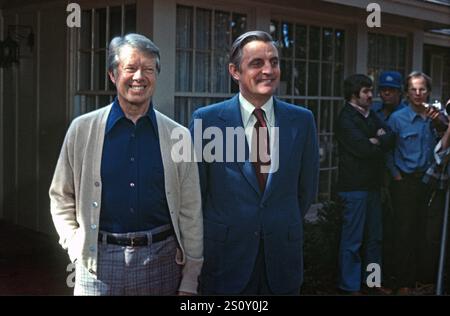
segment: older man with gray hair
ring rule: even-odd
[[[138,34],[129,34],[123,37],[116,37],[110,43],[108,61],[110,78],[117,88],[117,96],[112,104],[77,118],[71,124],[64,141],[50,190],[51,214],[63,248],[67,249],[71,260],[76,266],[75,295],[157,295],[192,294],[197,292],[197,279],[203,263],[203,228],[198,170],[195,162],[173,162],[170,152],[175,140],[171,140],[171,131],[181,126],[156,110],[152,101],[160,68],[159,50],[150,39]]]

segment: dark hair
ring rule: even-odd
[[[410,80],[413,78],[417,78],[420,77],[424,78],[428,92],[431,92],[432,90],[432,81],[431,77],[430,77],[424,73],[419,71],[412,71],[407,77],[405,81],[404,88],[405,92],[408,92]]]
[[[344,96],[346,101],[349,101],[353,95],[359,97],[360,90],[364,87],[369,88],[373,86],[373,84],[371,78],[363,74],[354,74],[347,77],[344,81]]]
[[[243,49],[246,44],[250,42],[255,41],[269,42],[273,44],[277,49],[277,46],[273,40],[270,34],[266,32],[257,30],[255,31],[250,31],[243,34],[238,37],[233,43],[231,47],[230,54],[229,62],[237,67],[238,71],[240,68],[243,52]]]
[[[144,36],[139,34],[131,33],[121,37],[114,37],[111,41],[109,45],[108,58],[108,70],[113,72],[115,77],[117,74],[117,68],[119,63],[119,59],[120,51],[124,46],[129,46],[138,50],[143,53],[151,56],[156,59],[156,67],[159,74],[161,68],[160,61],[160,56],[159,49],[151,40]]]

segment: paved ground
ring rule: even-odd
[[[57,242],[57,239],[44,234],[34,232],[30,230],[0,221],[0,295],[72,295],[72,289],[67,287],[66,280],[70,272],[66,272],[67,265],[69,262],[66,254]]]

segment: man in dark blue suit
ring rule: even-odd
[[[278,51],[270,35],[261,31],[252,31],[239,36],[231,47],[229,70],[231,76],[239,85],[240,93],[229,100],[202,108],[194,112],[190,128],[194,137],[197,155],[203,156],[199,164],[204,218],[204,264],[200,279],[200,293],[205,294],[233,294],[254,295],[283,294],[294,295],[299,294],[303,279],[303,218],[316,196],[319,165],[316,128],[312,112],[302,107],[288,104],[272,96],[279,85],[280,75]]]

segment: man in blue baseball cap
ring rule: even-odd
[[[402,97],[401,93],[402,89],[402,83],[403,79],[401,74],[396,71],[382,71],[379,77],[378,86],[379,92],[382,102],[373,103],[372,109],[378,116],[378,117],[384,121],[387,121],[390,115],[394,112],[406,106],[406,102],[402,102]]]
[[[384,179],[381,191],[382,211],[383,233],[383,278],[387,286],[392,286],[392,278],[395,268],[393,241],[394,232],[395,228],[393,224],[393,214],[390,190],[391,184],[391,179],[389,172],[385,171]],[[402,85],[403,79],[401,74],[396,71],[384,71],[380,73],[378,84],[378,90],[381,98],[381,102],[373,102],[371,109],[382,121],[386,123],[392,113],[408,105],[404,100],[402,103]]]

